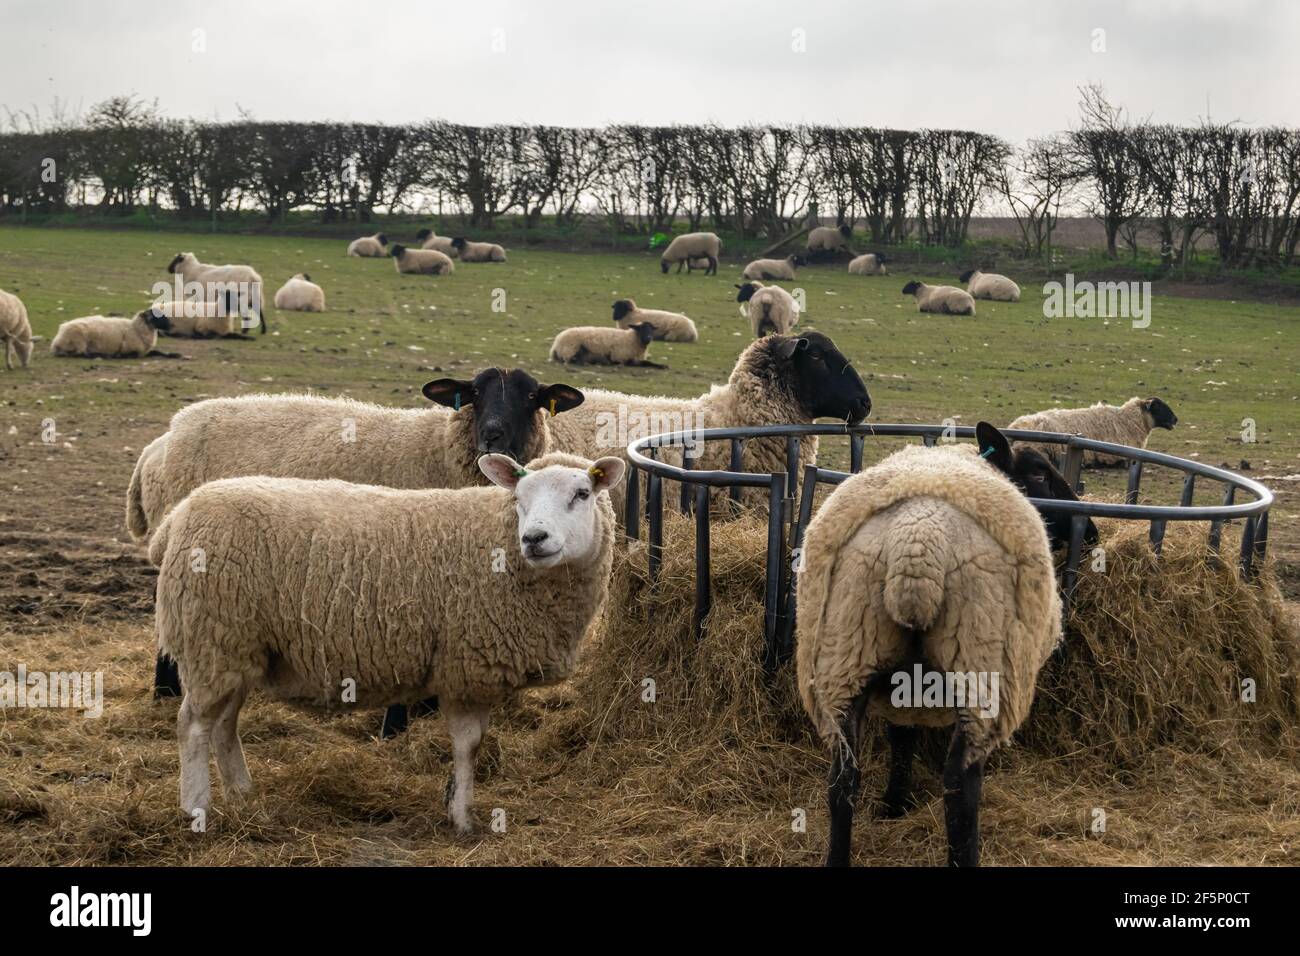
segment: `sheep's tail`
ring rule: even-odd
[[[149,544],[149,560],[154,567],[160,567],[167,550],[171,527],[180,508],[178,507],[169,513],[155,530]]]
[[[904,628],[915,631],[927,631],[937,620],[943,607],[945,592],[945,576],[943,568],[947,563],[939,552],[944,546],[942,535],[927,541],[900,542],[889,562],[883,597],[886,613],[898,624]]]
[[[134,540],[140,541],[146,537],[149,531],[148,518],[143,505],[143,474],[146,452],[142,452],[133,471],[128,488],[127,496],[126,525]]]

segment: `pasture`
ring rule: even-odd
[[[709,766],[684,771],[652,748],[608,747],[569,735],[572,687],[529,695],[496,721],[478,801],[479,837],[458,841],[447,827],[440,800],[449,750],[440,721],[418,721],[406,737],[380,744],[377,712],[322,720],[258,698],[246,710],[244,741],[260,793],[238,809],[217,798],[218,817],[203,835],[191,834],[176,808],[175,700],[152,701],[152,572],[123,527],[123,494],[139,451],[183,404],[218,395],[307,390],[397,406],[423,406],[420,385],[436,377],[470,378],[484,365],[521,366],[541,380],[646,394],[697,395],[725,379],[750,334],[734,300],[742,262],[724,258],[717,276],[659,274],[657,254],[584,254],[510,248],[506,264],[459,264],[451,277],[398,276],[389,260],[347,259],[340,240],[2,228],[0,232],[0,286],[25,300],[38,341],[31,369],[0,374],[0,669],[103,671],[106,712],[97,721],[59,710],[6,710],[0,718],[0,863],[815,863],[824,847],[824,757],[799,750],[772,802],[709,792]],[[842,264],[806,267],[792,286],[806,290],[805,324],[829,334],[860,371],[873,396],[872,422],[1006,422],[1027,411],[1157,394],[1176,410],[1178,428],[1151,434],[1150,448],[1250,472],[1276,490],[1269,548],[1287,597],[1300,595],[1297,474],[1300,470],[1300,306],[1155,295],[1149,329],[1133,329],[1128,319],[1046,319],[1039,289],[1026,283],[1020,304],[980,302],[975,318],[923,315],[898,291],[910,277],[951,284],[970,263],[955,262],[943,273],[850,277]],[[1106,772],[1008,754],[987,783],[986,863],[1295,863],[1300,835],[1295,768],[1262,754],[1234,761],[1230,791],[1204,768],[1224,755],[1153,750],[1144,760]],[[184,359],[54,360],[47,346],[61,320],[96,313],[134,314],[179,250],[209,262],[250,262],[267,280],[266,301],[291,274],[306,270],[327,292],[328,313],[267,313],[269,333],[246,341],[160,339],[158,348],[183,353]],[[547,361],[551,338],[569,325],[609,325],[613,300],[689,313],[701,331],[698,344],[652,343],[649,357],[669,369],[565,368]],[[928,803],[906,820],[858,826],[861,861],[932,863],[942,859],[942,802],[931,780]],[[1178,480],[1156,469],[1143,484],[1150,501],[1175,503]],[[1087,807],[1115,806],[1115,827],[1103,840],[1087,834]],[[1088,493],[1115,497],[1123,474],[1088,472]],[[883,755],[870,754],[867,793],[878,788]],[[809,808],[807,832],[791,831],[791,807]],[[489,807],[504,808],[505,832],[489,829]],[[1243,419],[1254,420],[1257,442],[1242,443]]]

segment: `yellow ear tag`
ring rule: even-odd
[[[554,398],[550,398],[550,417],[555,417],[556,413],[556,408],[557,400]]]
[[[594,465],[589,468],[589,475],[595,480],[601,480],[605,475],[605,471],[598,466]]]

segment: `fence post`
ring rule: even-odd
[[[780,584],[782,572],[783,518],[783,505],[786,494],[786,473],[770,473],[769,495],[768,538],[766,561],[766,582],[764,628],[764,668],[770,672],[774,671],[778,663],[777,628],[780,599]]]

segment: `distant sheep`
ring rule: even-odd
[[[152,306],[152,312],[168,319],[169,327],[162,333],[168,337],[186,338],[206,338],[225,337],[247,339],[242,331],[238,308],[231,296],[227,301],[209,302],[199,300],[159,301]]]
[[[649,323],[654,329],[654,339],[658,340],[678,342],[695,342],[698,338],[698,333],[694,322],[683,314],[659,310],[640,309],[632,299],[622,299],[613,302],[613,321],[623,330],[639,323]]]
[[[986,273],[976,270],[968,270],[959,276],[959,281],[967,283],[967,290],[973,298],[1011,302],[1020,302],[1020,288],[1015,282],[1000,274]]]
[[[889,259],[881,253],[868,253],[852,259],[848,266],[848,273],[854,275],[888,275],[887,263]]]
[[[423,228],[416,233],[416,240],[421,243],[421,248],[438,251],[451,258],[457,258],[459,251],[452,238],[438,236],[431,229]]]
[[[5,348],[5,365],[7,370],[13,370],[13,355],[16,354],[22,367],[28,368],[33,348],[33,334],[25,305],[18,297],[0,289],[0,336]]]
[[[385,248],[388,244],[388,238],[381,232],[371,236],[359,238],[351,242],[347,249],[347,255],[351,257],[375,257],[379,258],[386,257],[388,253]]]
[[[902,294],[915,296],[919,312],[937,313],[974,316],[976,313],[974,300],[966,291],[950,286],[930,286],[915,280],[904,285]]]
[[[555,337],[550,354],[551,361],[566,363],[623,365],[662,368],[667,367],[647,360],[648,344],[654,339],[655,327],[646,321],[622,329],[613,329],[601,327],[575,327],[564,330]]]
[[[748,279],[777,280],[793,281],[796,277],[795,268],[805,264],[805,260],[801,256],[791,255],[783,259],[761,259],[750,262],[742,272],[742,278]]]
[[[448,275],[454,271],[454,265],[451,259],[445,254],[433,249],[410,249],[401,244],[393,244],[390,253],[394,262],[396,271],[400,274]]]
[[[697,257],[686,260],[687,270],[690,273],[698,269],[708,271],[711,267],[711,261],[706,257]]]
[[[309,275],[305,273],[298,273],[291,278],[275,294],[274,303],[276,308],[291,311],[326,312],[324,291],[320,286],[312,282]]]
[[[245,320],[240,324],[247,329],[259,325],[261,333],[267,332],[264,316],[263,283],[261,276],[249,265],[214,265],[201,263],[193,254],[187,252],[176,255],[167,267],[168,274],[180,274],[186,284],[197,283],[202,287],[204,301],[212,302],[228,301],[232,295],[239,306],[236,310]]]
[[[1156,427],[1171,430],[1179,421],[1170,406],[1158,397],[1142,398],[1135,395],[1121,406],[1098,403],[1088,407],[1067,409],[1055,408],[1018,417],[1007,427],[1022,430],[1056,432],[1145,449],[1151,431]],[[1083,464],[1104,467],[1129,464],[1127,459],[1090,450],[1084,453]],[[1045,454],[1060,456],[1064,450],[1063,446],[1024,444],[1030,447],[1036,447]]]
[[[691,260],[704,259],[709,263],[705,270],[706,275],[716,274],[718,259],[721,253],[722,243],[716,234],[709,232],[698,232],[685,234],[674,238],[665,249],[661,256],[661,270],[664,274],[668,273],[672,264],[678,264],[677,273]]]
[[[797,301],[791,294],[776,286],[764,286],[761,282],[753,281],[735,287],[739,289],[736,302],[747,303],[747,314],[754,337],[759,338],[770,333],[782,335],[789,334],[799,320],[800,309]]]
[[[852,237],[852,228],[846,224],[835,227],[817,227],[811,230],[808,235],[807,246],[809,253],[833,253],[842,248],[846,248]]]
[[[452,245],[457,251],[462,262],[507,262],[505,250],[497,244],[469,241],[463,238],[458,237],[451,240]]]
[[[170,329],[170,322],[166,317],[158,315],[151,308],[143,310],[131,319],[98,315],[67,320],[60,325],[50,346],[53,355],[102,358],[141,357],[151,354],[156,344],[158,331]]]

